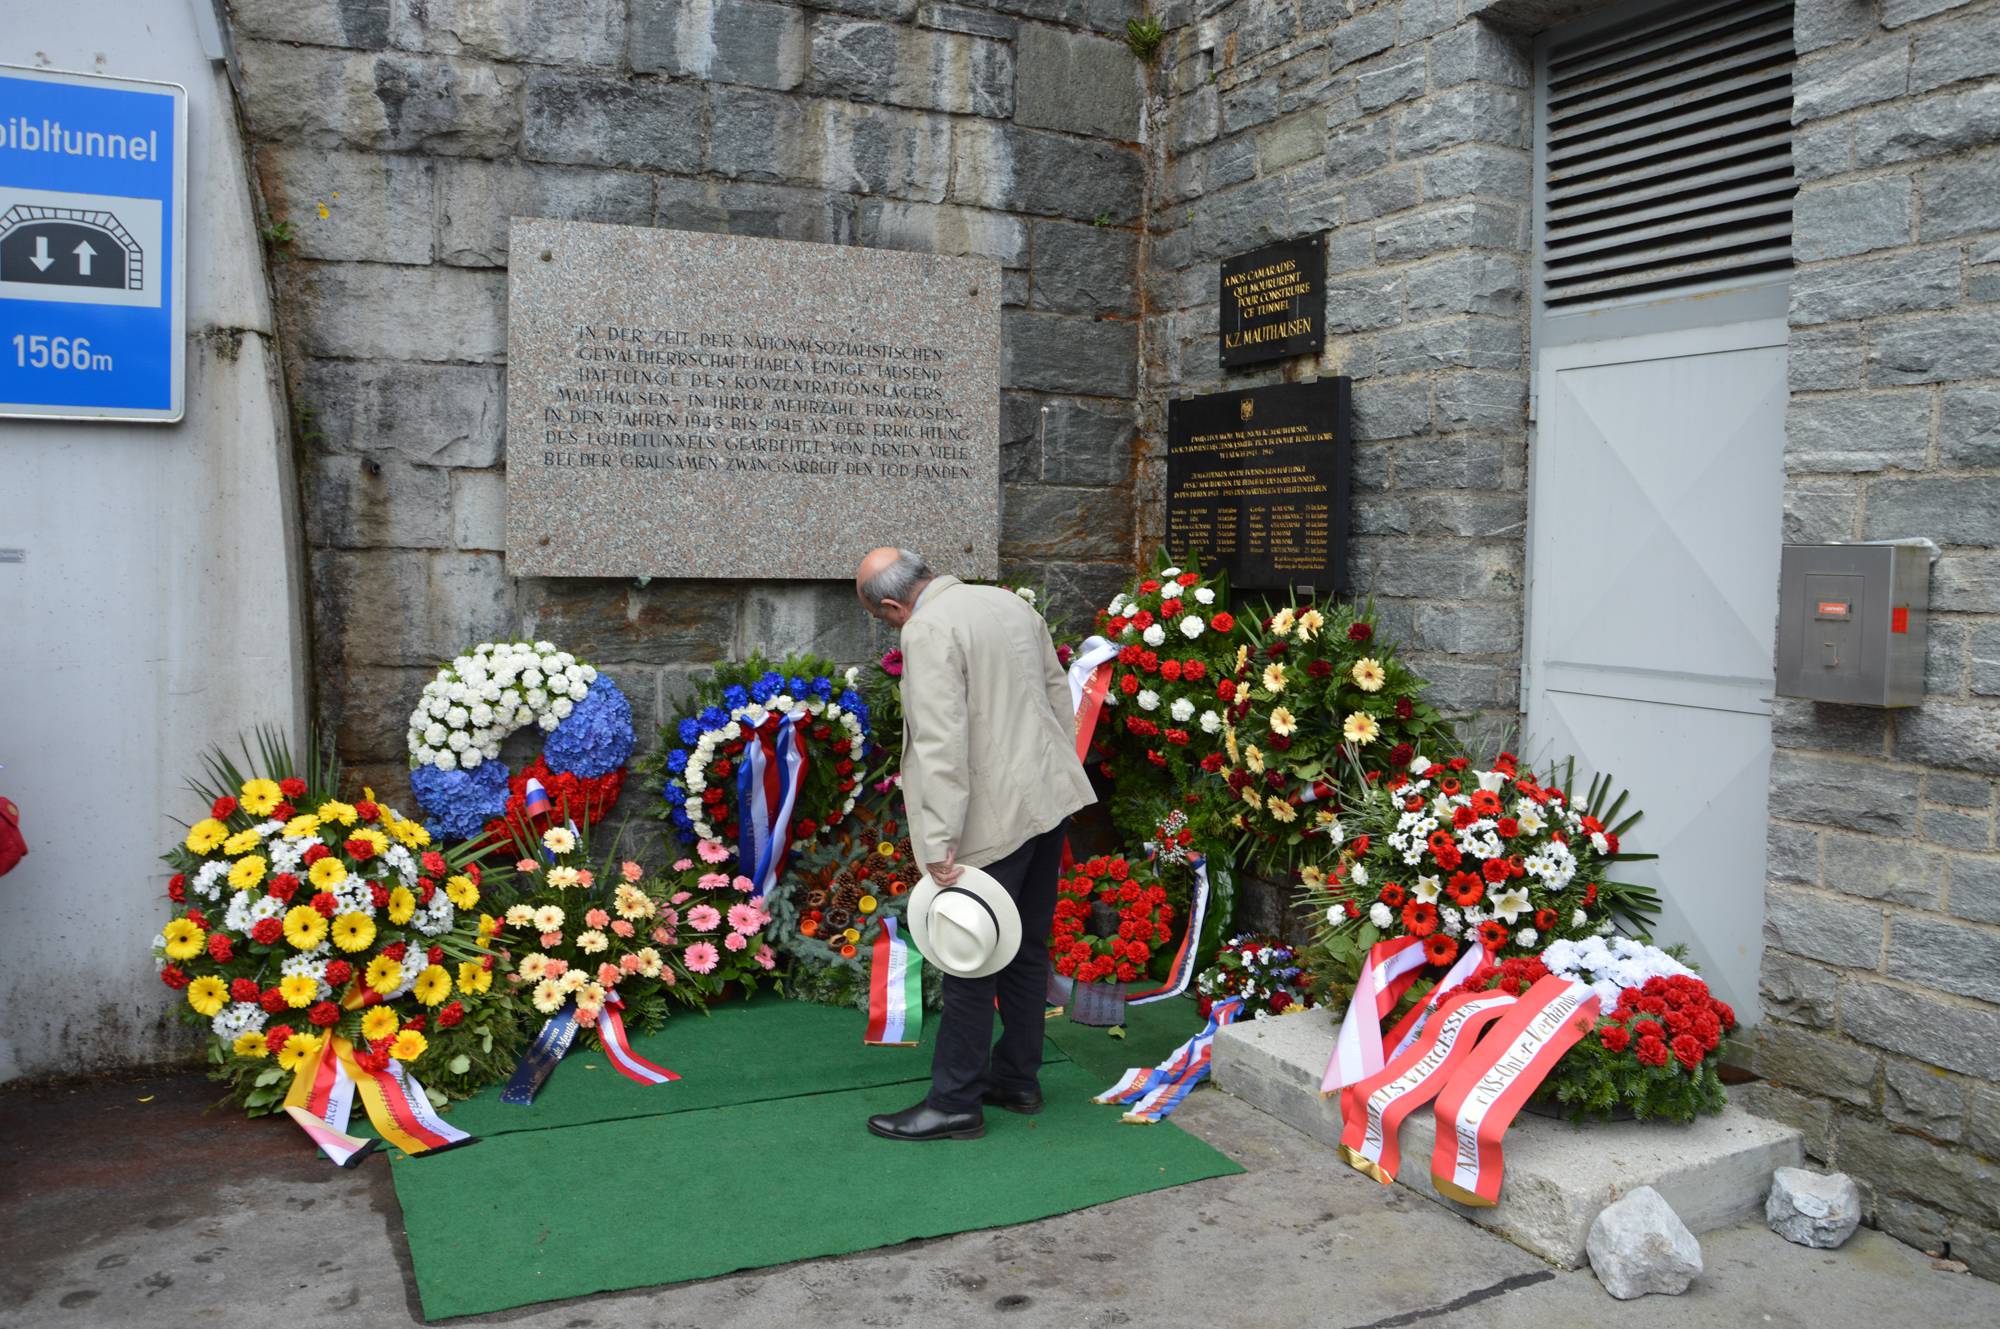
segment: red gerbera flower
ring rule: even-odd
[[[1380,900],[1393,909],[1399,908],[1404,904],[1406,897],[1405,891],[1399,884],[1391,882],[1384,884],[1379,893]]]
[[[1447,881],[1446,890],[1453,902],[1462,907],[1470,907],[1478,904],[1485,897],[1485,885],[1478,875],[1464,872],[1455,872]]]
[[[1507,928],[1496,920],[1489,919],[1479,925],[1478,931],[1481,944],[1490,952],[1496,952],[1507,944],[1510,935]]]
[[[1441,933],[1427,936],[1424,943],[1424,949],[1427,960],[1431,965],[1440,967],[1449,965],[1457,958],[1460,944],[1454,939]]]
[[[1436,907],[1432,904],[1414,900],[1403,907],[1401,916],[1405,929],[1410,935],[1421,938],[1430,937],[1438,929],[1439,917]]]

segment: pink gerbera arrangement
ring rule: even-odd
[[[754,905],[747,903],[738,903],[731,906],[727,914],[729,925],[734,933],[747,935],[756,932],[765,923],[765,916],[761,910]]]
[[[722,914],[712,906],[702,903],[691,908],[686,915],[688,925],[697,932],[711,932],[721,923]]]
[[[705,975],[713,972],[720,958],[719,953],[714,945],[707,942],[698,942],[688,947],[683,954],[685,965],[692,973]]]
[[[703,840],[698,843],[697,850],[699,856],[704,863],[713,864],[718,864],[728,860],[729,852],[721,843],[709,840]]]

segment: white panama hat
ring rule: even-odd
[[[979,868],[961,864],[961,876],[950,886],[939,886],[926,871],[912,891],[905,913],[912,941],[925,959],[946,974],[969,979],[987,977],[1006,967],[1020,950],[1021,922],[1015,903],[998,881]]]

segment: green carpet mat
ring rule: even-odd
[[[392,1168],[426,1319],[437,1320],[612,1290],[679,1282],[737,1271],[884,1247],[919,1238],[1025,1222],[1134,1195],[1243,1170],[1225,1156],[1169,1123],[1152,1128],[1121,1124],[1119,1110],[1087,1101],[1103,1087],[1095,1073],[1057,1062],[1043,1071],[1046,1110],[1036,1117],[989,1112],[985,1139],[915,1145],[878,1139],[864,1129],[867,1115],[909,1106],[908,1086],[877,1086],[639,1118],[493,1136],[431,1158],[394,1157]],[[836,1140],[842,1153],[838,1177],[808,1164]]]
[[[712,1013],[676,1013],[660,1028],[633,1041],[638,1054],[684,1077],[664,1086],[640,1085],[616,1072],[596,1045],[572,1051],[547,1079],[531,1106],[503,1104],[498,1084],[450,1108],[447,1120],[479,1137],[612,1120],[695,1111],[748,1102],[928,1080],[938,1015],[927,1012],[922,1045],[911,1048],[866,1047],[861,1041],[866,1019],[859,1011],[767,997],[717,1007]],[[1045,1061],[1060,1061],[1066,1055],[1053,1043],[1045,1044]]]
[[[1182,997],[1128,1007],[1124,1039],[1112,1038],[1105,1029],[1077,1025],[1062,1016],[1047,1021],[1048,1039],[1071,1061],[1101,1078],[1097,1093],[1113,1084],[1127,1068],[1155,1066],[1205,1025],[1194,999]]]

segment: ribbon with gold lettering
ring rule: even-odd
[[[361,1062],[347,1037],[336,1035],[321,1040],[307,1060],[298,1066],[284,1103],[287,1113],[341,1167],[358,1160],[369,1142],[345,1133],[354,1095],[358,1093],[370,1121],[382,1139],[412,1155],[435,1152],[474,1140],[469,1134],[443,1121],[431,1106],[421,1086],[401,1063],[391,1062],[379,1070]]]
[[[1398,1130],[1407,1116],[1432,1100],[1473,1050],[1481,1033],[1512,1006],[1516,999],[1500,991],[1457,993],[1440,1002],[1424,1033],[1395,1055],[1381,1071],[1345,1087],[1341,1095],[1342,1134],[1339,1149],[1341,1157],[1352,1166],[1386,1185],[1394,1180],[1400,1165]]]
[[[1434,1108],[1437,1128],[1431,1163],[1433,1184],[1440,1194],[1465,1204],[1483,1207],[1497,1205],[1504,1166],[1501,1139],[1516,1113],[1570,1047],[1593,1027],[1601,1002],[1588,984],[1553,975],[1543,978],[1507,1008],[1505,1014],[1439,1091]]]

